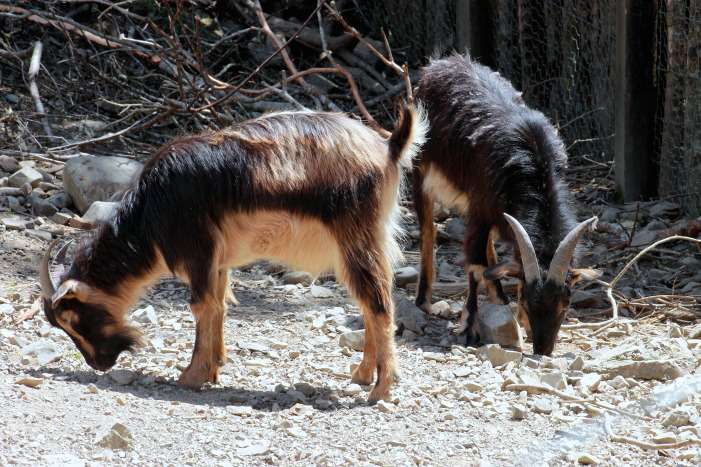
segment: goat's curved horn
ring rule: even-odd
[[[49,271],[49,264],[52,251],[59,241],[57,238],[56,240],[52,241],[47,250],[44,254],[40,266],[40,282],[42,295],[45,299],[50,300],[55,292],[56,288]]]
[[[504,213],[504,216],[511,227],[519,247],[525,280],[526,283],[531,283],[538,280],[540,277],[540,271],[537,257],[529,235],[518,220],[508,214]]]
[[[595,229],[598,217],[595,216],[580,223],[571,231],[567,235],[560,243],[554,255],[548,270],[548,279],[559,284],[564,284],[576,246],[582,234],[587,231]]]

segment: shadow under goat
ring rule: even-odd
[[[477,344],[476,317],[478,312],[477,289],[479,283],[484,283],[493,302],[509,303],[499,280],[509,275],[520,278],[519,307],[523,324],[530,327],[535,353],[549,355],[553,351],[559,329],[568,309],[571,286],[579,279],[596,277],[596,271],[575,268],[579,260],[577,244],[582,234],[597,223],[595,217],[578,224],[575,219],[567,187],[563,179],[567,158],[563,143],[552,123],[540,112],[528,107],[510,83],[496,72],[471,60],[469,56],[454,55],[443,59],[432,60],[423,70],[417,89],[417,96],[425,105],[430,125],[427,142],[414,162],[413,181],[414,204],[421,232],[421,267],[416,304],[430,314],[434,263],[433,199],[458,210],[465,220],[465,266],[469,289],[468,296],[456,332],[467,334],[468,344]],[[493,235],[517,246],[513,260],[497,264]]]
[[[191,363],[180,375],[180,383],[195,388],[217,380],[219,368],[225,363],[224,326],[229,269],[263,259],[277,261],[314,274],[332,269],[360,304],[367,333],[362,362],[352,375],[353,381],[365,385],[372,383],[377,369],[377,380],[369,400],[388,398],[395,375],[393,334],[392,267],[401,254],[396,240],[398,208],[402,167],[409,167],[426,133],[422,113],[408,106],[388,141],[359,122],[341,114],[309,112],[285,112],[267,115],[224,130],[179,138],[162,147],[146,164],[137,185],[124,198],[113,221],[100,227],[92,240],[80,246],[67,273],[55,284],[49,272],[51,246],[43,258],[41,277],[45,314],[50,323],[66,331],[91,367],[105,371],[114,365],[120,353],[138,345],[140,333],[127,323],[126,314],[147,287],[163,275],[174,275],[186,282],[191,290],[191,309],[196,321],[196,336]]]

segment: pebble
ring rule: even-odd
[[[480,312],[478,315],[478,324],[481,341],[485,344],[498,344],[503,347],[516,349],[519,350],[523,348],[523,338],[520,327],[514,313],[509,305],[502,305],[487,303],[480,305]]]
[[[533,402],[533,408],[536,413],[549,414],[553,412],[556,407],[554,403],[548,399],[543,397],[536,397]]]
[[[121,369],[109,371],[109,377],[118,385],[123,386],[128,385],[135,381],[138,375],[132,370]]]
[[[644,360],[640,361],[627,361],[610,363],[605,365],[599,372],[605,374],[610,378],[614,378],[618,375],[623,377],[647,380],[659,380],[663,381],[676,379],[684,374],[682,370],[677,364],[670,360]]]
[[[115,450],[131,450],[133,439],[131,433],[125,425],[119,422],[117,422],[111,425],[104,425],[96,435],[95,440],[95,444],[100,447]]]
[[[690,424],[690,414],[685,410],[681,409],[677,409],[667,414],[662,421],[662,427],[678,427],[685,426]]]
[[[252,415],[253,411],[252,407],[245,405],[231,405],[227,407],[228,413],[235,416],[244,417],[248,417]]]
[[[86,392],[90,394],[96,394],[98,393],[98,389],[96,385],[92,383],[91,383],[87,385]]]
[[[542,374],[540,378],[542,382],[556,389],[561,390],[565,389],[567,386],[567,381],[566,377],[562,373],[556,372],[546,373]]]
[[[675,443],[677,442],[677,438],[675,434],[671,432],[666,432],[668,433],[662,433],[658,435],[653,438],[653,442],[657,444],[668,444]]]
[[[21,166],[15,158],[5,155],[0,155],[0,169],[5,172],[12,173],[16,172],[16,171],[20,170]]]
[[[528,409],[523,405],[519,404],[514,404],[510,406],[511,411],[511,415],[512,419],[517,420],[522,420],[526,418],[527,418],[528,413]]]
[[[490,361],[493,367],[498,367],[510,362],[518,362],[522,357],[521,352],[504,349],[496,344],[489,344],[479,348],[478,353],[482,359]]]
[[[577,460],[578,463],[584,465],[597,465],[601,463],[601,461],[596,457],[590,454],[586,453],[582,453],[576,456]]]
[[[395,324],[399,333],[405,330],[409,330],[418,335],[424,335],[424,330],[428,324],[428,320],[425,313],[420,309],[411,301],[403,297],[398,300],[395,300]]]
[[[30,167],[23,167],[17,171],[9,177],[8,182],[11,187],[21,187],[28,182],[32,187],[36,187],[43,178],[42,174],[34,168]]]
[[[584,360],[581,356],[577,356],[569,365],[569,370],[574,371],[580,371],[584,368],[584,364],[585,364]]]
[[[381,400],[376,403],[375,408],[379,411],[383,413],[391,413],[395,412],[396,408],[394,405],[383,400]]]
[[[442,300],[437,302],[432,305],[432,314],[445,318],[450,318],[453,313],[450,305],[446,300]]]
[[[32,388],[37,388],[42,384],[43,380],[44,379],[33,377],[24,377],[17,380],[16,383],[17,384],[25,386]]]
[[[152,304],[145,307],[135,310],[132,314],[132,319],[140,323],[145,324],[158,324],[158,320],[156,312]]]
[[[342,389],[342,393],[347,396],[354,396],[359,394],[362,392],[362,388],[360,385],[353,383],[349,384],[349,385]]]
[[[270,448],[270,443],[266,441],[255,441],[247,446],[239,448],[235,451],[238,456],[256,456],[265,454],[269,452]]]
[[[419,274],[417,270],[414,267],[408,266],[397,269],[394,276],[395,284],[399,287],[403,287],[409,284],[417,282]]]
[[[363,351],[365,342],[365,330],[358,330],[354,331],[350,331],[342,334],[339,338],[339,345],[342,347],[346,347],[352,349],[356,351]]]
[[[41,339],[23,347],[21,350],[22,356],[33,356],[37,358],[37,362],[41,366],[60,360],[62,356],[62,352],[55,343],[47,339]]]
[[[310,289],[312,296],[316,298],[330,298],[334,296],[334,292],[330,289],[326,287],[316,285],[312,285]]]
[[[602,379],[601,375],[597,373],[586,373],[580,378],[579,382],[579,386],[586,389],[592,393],[597,391]]]

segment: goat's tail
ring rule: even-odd
[[[417,102],[412,105],[405,105],[401,113],[399,120],[394,129],[388,141],[389,155],[391,161],[405,167],[410,167],[413,159],[418,153],[421,147],[426,140],[429,125],[426,114],[421,104]]]

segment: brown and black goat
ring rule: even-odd
[[[457,333],[467,333],[468,344],[477,344],[476,319],[478,310],[477,287],[484,280],[491,300],[509,303],[500,283],[501,277],[512,276],[520,278],[519,307],[530,325],[535,354],[549,354],[553,351],[559,329],[568,309],[571,287],[578,279],[593,276],[594,271],[574,268],[578,261],[576,246],[581,235],[596,223],[596,217],[577,224],[570,204],[568,190],[562,178],[567,159],[564,146],[555,128],[543,114],[528,107],[510,83],[496,72],[471,60],[469,56],[455,56],[432,61],[423,69],[417,92],[427,111],[430,127],[427,141],[414,162],[413,182],[414,202],[421,231],[421,271],[415,304],[430,313],[433,275],[433,247],[435,230],[432,217],[433,199],[458,210],[465,219],[465,263],[469,292]],[[497,264],[492,234],[518,245],[512,261]]]
[[[207,382],[217,382],[219,367],[225,363],[224,326],[228,269],[262,259],[278,261],[312,273],[333,270],[360,304],[366,328],[363,360],[351,377],[358,384],[371,384],[377,368],[377,380],[369,400],[387,398],[395,376],[393,336],[392,263],[401,254],[396,241],[396,221],[402,167],[408,167],[424,138],[427,126],[420,112],[407,107],[388,141],[358,121],[340,114],[309,112],[283,112],[254,119],[225,130],[178,138],[161,148],[146,165],[135,188],[126,194],[113,221],[100,227],[92,241],[80,246],[67,273],[55,284],[49,273],[50,247],[40,268],[45,312],[50,323],[63,329],[78,347],[88,364],[99,371],[111,368],[122,351],[131,350],[139,341],[139,332],[128,324],[125,314],[147,286],[163,275],[173,274],[187,283],[191,290],[191,309],[196,321],[196,336],[191,363],[180,375],[181,384],[196,388]]]

